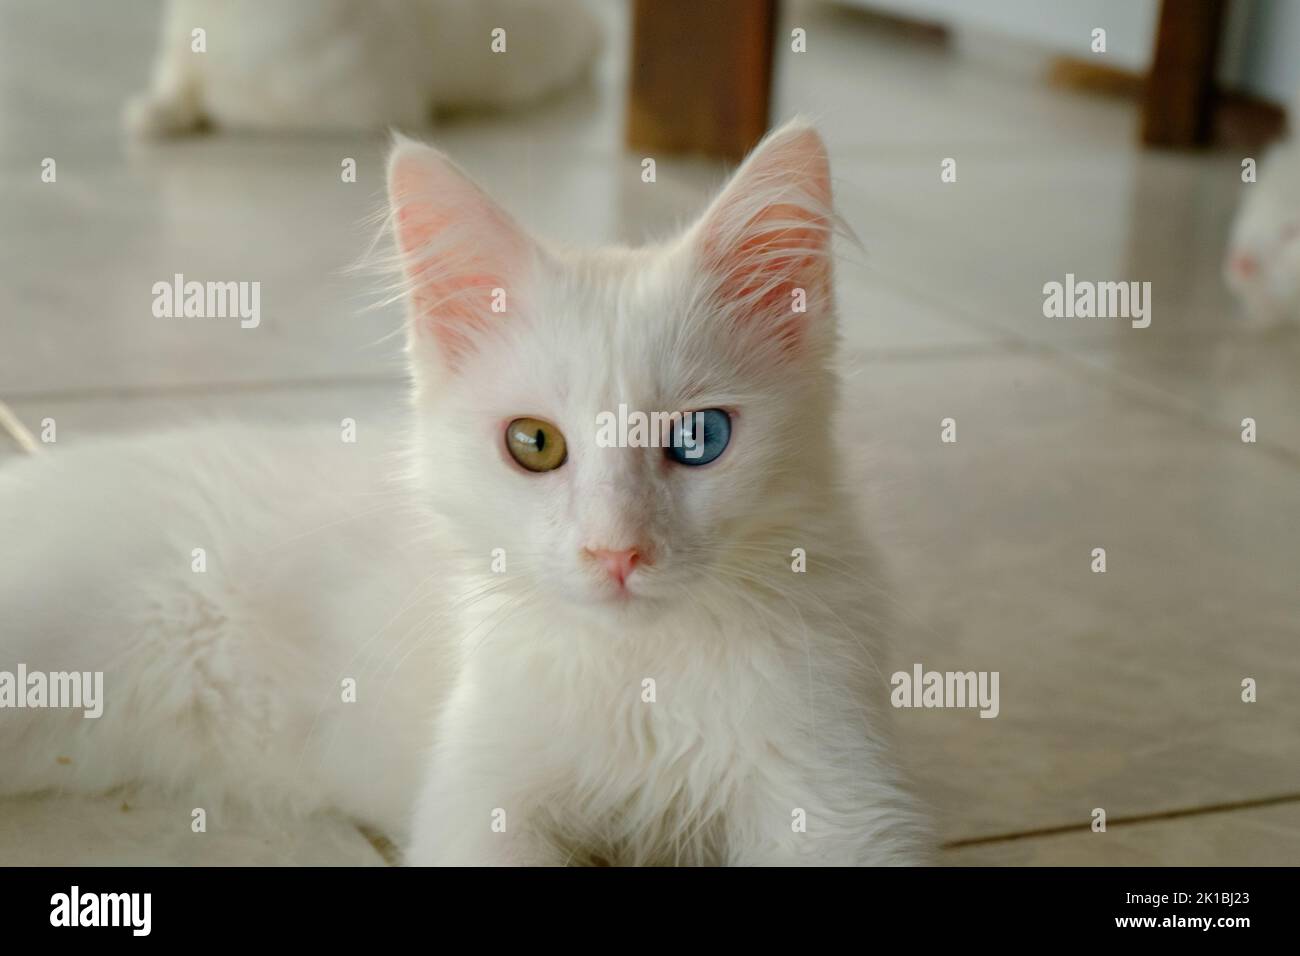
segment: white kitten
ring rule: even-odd
[[[1241,300],[1250,316],[1265,323],[1300,320],[1300,147],[1287,140],[1273,147],[1257,171],[1257,182],[1242,185],[1243,198],[1234,223],[1224,266],[1225,280]]]
[[[589,68],[601,42],[596,20],[578,0],[245,0],[169,0],[150,91],[128,105],[127,126],[141,136],[186,133],[204,124],[255,129],[324,131],[424,127],[437,109],[508,106],[529,102],[575,81]],[[195,30],[203,30],[203,51],[196,51]],[[496,39],[500,53],[492,50],[495,29],[506,31]]]
[[[227,428],[65,449],[0,472],[0,602],[6,618],[0,666],[105,671],[105,715],[97,721],[51,711],[0,711],[0,786],[11,792],[43,787],[95,790],[130,780],[166,785],[210,806],[231,798],[276,811],[336,806],[406,842],[410,863],[900,863],[920,860],[921,826],[889,758],[881,721],[890,687],[873,660],[883,623],[879,578],[840,482],[832,425],[836,396],[830,176],[823,145],[813,129],[793,123],[767,139],[695,227],[672,244],[633,250],[561,251],[538,244],[437,151],[402,140],[390,159],[390,200],[407,295],[415,409],[406,483],[385,484],[377,475],[392,463],[333,434]],[[707,412],[696,459],[679,447],[602,447],[596,422],[621,405],[647,412]],[[340,702],[341,680],[355,677],[358,703]],[[193,571],[195,547],[205,547],[206,572]]]

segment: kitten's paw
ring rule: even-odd
[[[126,105],[123,115],[124,126],[131,136],[143,139],[181,136],[198,130],[203,124],[202,115],[187,101],[160,97],[151,91],[134,96]]]

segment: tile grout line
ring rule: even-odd
[[[885,279],[877,274],[884,284],[952,315],[963,326],[1001,337],[1007,344],[1006,353],[1020,352],[1037,355],[1078,376],[1119,389],[1150,409],[1169,414],[1220,438],[1231,431],[1200,410],[1175,394],[1133,378],[1125,374],[1098,368],[1072,353],[1050,343],[1036,341],[968,316],[960,309],[944,301],[930,297],[904,282],[900,283],[895,279]],[[1300,452],[1268,440],[1260,440],[1255,443],[1259,449],[1281,463],[1300,469]]]
[[[940,345],[881,347],[870,347],[845,345],[841,350],[841,365],[846,361],[868,364],[916,362],[986,356],[1031,354],[1045,350],[1033,346],[1023,347],[1017,343],[1009,341],[991,341],[986,343],[971,343],[963,345]]]
[[[1249,810],[1300,802],[1300,793],[1193,807],[1108,818],[1106,826],[1120,826],[1165,821],[1189,817],[1243,810]],[[947,841],[939,848],[946,850],[993,844],[1085,831],[1092,832],[1088,823],[1079,823],[1045,827],[1027,830]]]
[[[271,380],[257,380],[246,382],[206,382],[171,385],[111,386],[46,391],[12,392],[7,397],[11,403],[66,402],[102,399],[144,399],[191,395],[220,395],[331,388],[336,386],[363,387],[401,386],[405,384],[404,376],[374,373],[354,376],[322,376],[299,379]]]
[[[1218,422],[1205,412],[1175,395],[1124,374],[1100,369],[1069,353],[1049,349],[1044,355],[1058,365],[1094,381],[1102,381],[1124,392],[1153,410],[1161,411],[1222,439],[1238,435],[1236,430]],[[1266,439],[1254,442],[1262,452],[1285,465],[1300,469],[1300,452]]]

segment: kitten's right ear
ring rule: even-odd
[[[388,192],[391,217],[405,280],[411,345],[434,343],[453,368],[472,346],[475,335],[495,321],[508,321],[522,303],[523,287],[535,263],[535,246],[513,219],[440,151],[398,136],[388,162]]]

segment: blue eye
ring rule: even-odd
[[[721,409],[709,409],[701,411],[684,413],[679,421],[673,423],[670,446],[665,450],[670,459],[681,464],[695,466],[707,464],[718,458],[726,448],[730,440],[731,424],[729,415]]]

